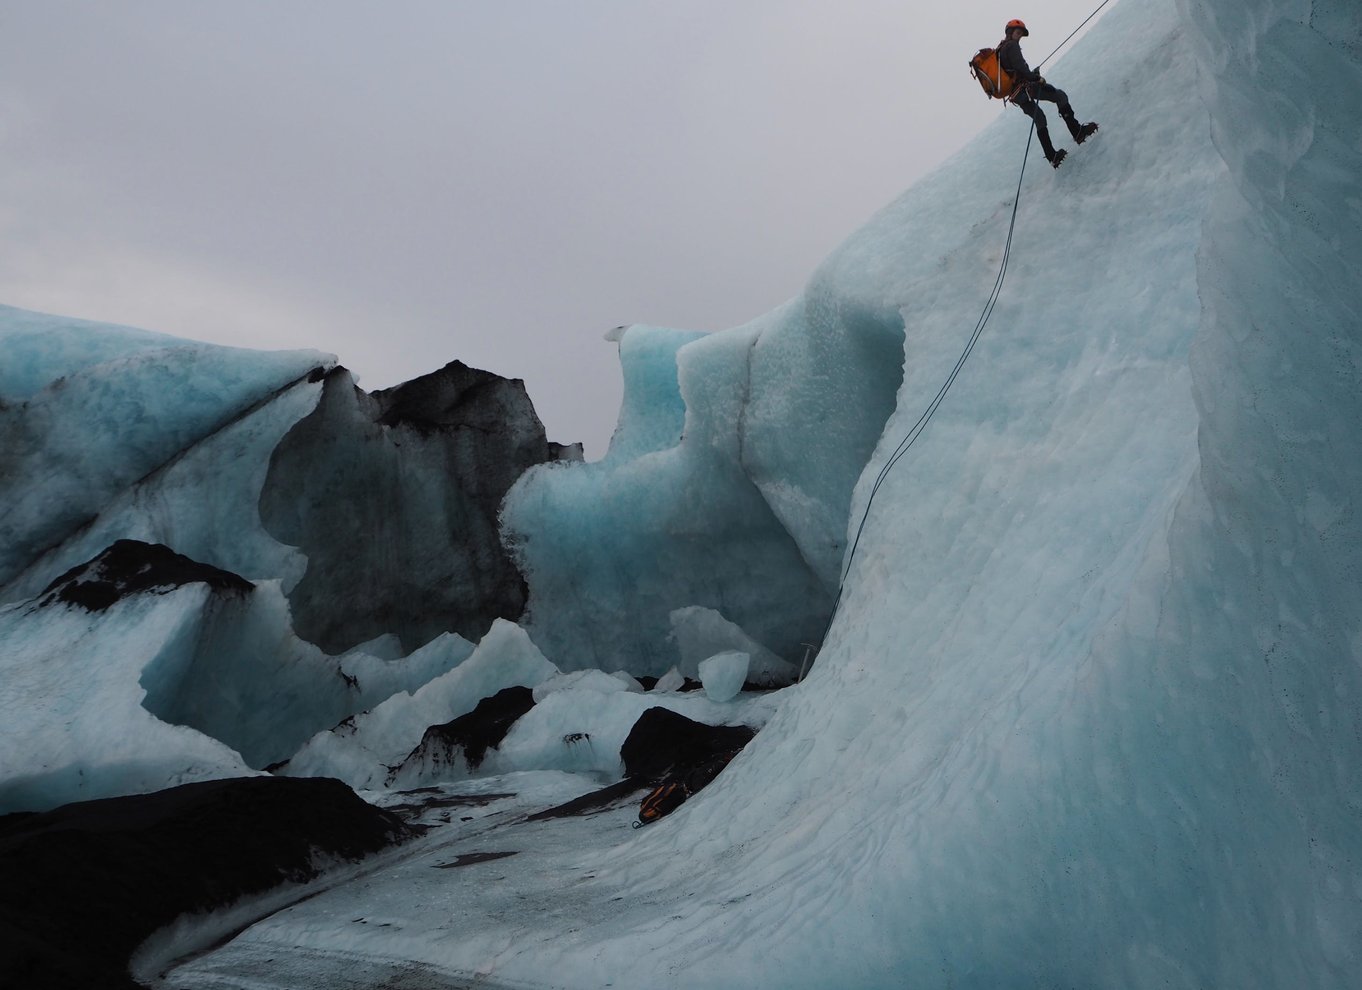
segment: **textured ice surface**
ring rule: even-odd
[[[745,633],[741,628],[727,620],[717,611],[700,607],[688,607],[673,611],[670,616],[672,635],[681,659],[678,669],[686,676],[699,679],[699,663],[706,658],[725,651],[734,650],[746,653],[751,660],[747,678],[762,687],[784,686],[794,682],[799,672],[795,666],[784,661]]]
[[[452,668],[470,654],[472,646],[451,633],[405,658],[389,660],[358,651],[334,658],[292,635],[287,604],[276,582],[265,582],[244,594],[211,594],[203,583],[130,595],[101,612],[55,602],[41,606],[31,599],[0,610],[0,752],[0,811],[49,808],[66,801],[146,791],[189,781],[260,769],[289,756],[314,733],[397,692],[412,690]]]
[[[715,609],[779,656],[799,657],[804,642],[817,641],[831,605],[852,487],[892,407],[902,365],[902,321],[893,306],[860,302],[852,308],[813,285],[803,298],[746,326],[704,337],[651,327],[631,326],[619,341],[626,390],[618,429],[607,456],[596,464],[529,471],[508,497],[503,517],[530,587],[530,626],[555,661],[565,666],[622,666],[641,674],[659,675],[675,661],[668,644],[671,611],[691,605]]]
[[[92,520],[51,549],[35,558],[2,589],[5,599],[18,600],[37,594],[53,577],[99,554],[119,538],[167,545],[197,561],[226,569],[252,580],[279,579],[287,590],[303,575],[307,562],[299,552],[268,535],[260,523],[258,505],[272,449],[294,424],[314,408],[322,385],[302,380],[109,497]]]
[[[698,672],[706,694],[709,699],[716,702],[728,702],[739,694],[747,677],[751,659],[748,653],[736,651],[727,651],[708,658],[700,662]]]
[[[179,453],[244,417],[289,385],[332,363],[335,358],[313,351],[262,352],[200,344],[140,331],[45,316],[0,307],[0,346],[6,355],[0,377],[0,499],[6,510],[0,518],[0,583],[7,583],[35,557],[90,522],[110,499],[153,472],[166,469]]]
[[[98,614],[60,605],[38,609],[28,602],[0,607],[0,719],[4,740],[0,748],[0,813],[44,810],[73,801],[144,792],[191,781],[252,774],[244,759],[227,745],[189,728],[168,724],[144,709],[139,678],[145,665],[181,656],[191,650],[202,612],[211,596],[207,584],[189,584],[163,595],[136,595]]]
[[[430,931],[432,888],[419,915],[386,895],[404,954],[449,973],[513,985],[723,987],[1356,987],[1362,967],[1362,574],[1362,476],[1362,317],[1362,21],[1357,4],[1306,0],[1123,0],[1046,73],[1102,131],[1054,172],[1033,156],[1022,190],[1008,280],[984,337],[930,427],[876,496],[836,622],[817,662],[763,731],[712,785],[659,825],[621,837],[620,847],[538,865],[506,902],[541,901],[539,917],[461,914],[457,940]],[[557,558],[535,528],[578,506],[600,545],[619,519],[618,548],[686,573],[700,559],[722,574],[731,562],[660,538],[691,503],[724,510],[714,493],[739,490],[734,425],[753,410],[740,369],[767,329],[814,303],[833,312],[902,315],[906,365],[895,411],[851,505],[853,527],[866,507],[869,482],[944,381],[977,319],[999,262],[1028,121],[1010,107],[976,142],[862,228],[818,270],[803,301],[750,328],[692,342],[680,349],[686,440],[611,468],[536,472],[515,492],[517,521],[531,529],[532,607]],[[263,944],[303,945],[320,956],[355,945],[320,913],[273,920]],[[673,604],[712,607],[791,660],[747,615],[696,595]],[[601,649],[615,649],[617,617],[574,619]],[[686,458],[702,458],[711,489],[687,488]],[[547,587],[545,600],[573,615],[567,583]],[[789,525],[817,572],[808,526]],[[784,527],[799,500],[771,497]],[[399,943],[364,936],[372,959]]]
[[[337,726],[317,733],[292,758],[282,772],[297,776],[334,776],[359,789],[384,787],[390,768],[397,766],[419,744],[427,727],[445,723],[472,710],[482,698],[490,697],[503,688],[518,685],[533,687],[558,672],[518,625],[496,619],[488,633],[459,665],[412,691],[399,693]],[[454,634],[447,634],[450,641],[459,640]]]
[[[139,352],[183,345],[184,341],[170,336],[140,329],[42,314],[0,305],[0,318],[5,346],[5,361],[0,366],[0,394],[8,404],[27,400],[54,382],[109,360],[125,357]]]

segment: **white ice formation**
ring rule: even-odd
[[[707,658],[699,663],[698,670],[705,693],[710,700],[718,702],[727,702],[736,697],[741,690],[748,675],[751,659],[749,654],[738,651],[727,651]]]
[[[698,679],[700,661],[722,652],[735,651],[746,653],[751,658],[747,679],[759,687],[787,686],[795,681],[799,670],[793,665],[783,660],[714,610],[695,606],[675,610],[670,614],[671,634],[680,655],[681,662],[678,668],[683,675]],[[810,652],[815,644],[810,644],[805,649]]]

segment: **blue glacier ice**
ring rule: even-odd
[[[876,495],[836,620],[811,672],[754,742],[711,787],[601,870],[601,888],[656,907],[637,920],[608,919],[498,963],[509,983],[551,967],[563,985],[850,986],[1353,987],[1362,976],[1362,337],[1362,7],[1323,0],[1122,0],[1048,74],[1103,131],[1055,173],[1033,161],[1024,181],[1007,284],[983,340],[927,431]],[[675,449],[616,465],[531,474],[507,505],[511,517],[549,503],[627,506],[629,547],[647,537],[659,558],[679,544],[670,497],[720,510],[727,488],[751,482],[826,588],[815,508],[836,506],[831,466],[823,489],[793,480],[780,498],[742,447],[757,425],[821,466],[833,435],[761,415],[760,340],[808,312],[852,314],[871,340],[888,339],[901,317],[905,360],[896,404],[842,522],[854,529],[866,509],[870,482],[948,374],[978,316],[999,261],[1028,122],[1010,111],[942,169],[885,209],[822,264],[803,298],[752,325],[679,348],[687,431]],[[558,594],[552,553],[538,557],[528,536],[532,615],[540,592],[600,642],[620,642],[614,614],[589,615]],[[732,603],[681,602],[717,555],[667,558],[677,605],[710,605],[776,649]],[[817,401],[821,366],[789,367],[779,387],[784,402]],[[432,947],[427,957],[464,966],[459,950]],[[596,578],[576,561],[579,586]],[[686,379],[713,358],[706,380]]]
[[[14,582],[34,558],[77,536],[94,522],[109,501],[169,469],[195,445],[273,414],[274,399],[305,385],[312,373],[335,363],[332,356],[313,351],[264,352],[195,343],[148,332],[41,315],[0,307],[0,347],[5,352],[0,381],[0,494],[7,510],[0,522],[0,589]],[[189,501],[198,515],[211,520],[211,512]],[[134,512],[156,512],[158,507],[139,505]],[[6,588],[4,601],[24,596]],[[65,569],[49,560],[51,573]]]
[[[624,808],[559,823],[468,824],[472,852],[519,850],[488,874],[444,868],[436,846],[275,914],[170,975],[168,986],[218,987],[248,971],[264,986],[327,987],[362,973],[428,973],[433,985],[874,988],[884,987],[1351,988],[1362,985],[1362,115],[1362,5],[1346,0],[1120,0],[1046,73],[1102,131],[1051,172],[1031,145],[1005,287],[983,337],[926,431],[870,499],[875,479],[953,369],[999,269],[1030,123],[1011,108],[942,168],[888,205],[825,260],[800,296],[746,325],[710,335],[638,325],[617,333],[626,388],[618,431],[601,462],[544,464],[525,472],[502,505],[503,532],[529,583],[529,610],[519,625],[499,621],[472,658],[445,642],[451,667],[310,738],[292,770],[338,774],[370,787],[434,719],[511,680],[540,690],[471,787],[565,795],[564,774],[608,781],[632,720],[655,703],[708,722],[765,726],[715,780],[666,819],[633,832]],[[146,710],[125,653],[190,635],[199,591],[128,603],[137,620],[94,632],[95,674],[49,662],[72,638],[52,611],[26,620],[22,603],[5,606],[2,701],[45,746],[93,749],[121,737],[83,718],[107,696],[145,779],[246,767],[220,727],[161,723]],[[637,689],[611,671],[657,675],[734,650],[788,677],[816,652],[803,680],[755,700]],[[255,451],[309,403],[303,392],[241,442]],[[20,402],[51,388],[38,374],[0,376]],[[257,369],[271,389],[309,362],[271,358]],[[65,363],[99,394],[75,347],[25,359]],[[252,530],[248,558],[294,566]],[[88,359],[133,361],[151,340],[134,335],[127,350]],[[440,787],[429,766],[411,766],[409,783]]]

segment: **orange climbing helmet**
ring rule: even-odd
[[[1019,19],[1013,19],[1008,21],[1005,30],[1005,34],[1016,28],[1020,28],[1022,32],[1023,36],[1029,36],[1029,31],[1023,21]]]

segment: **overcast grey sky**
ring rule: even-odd
[[[1008,17],[1028,20],[1027,57],[1038,63],[1097,5],[1097,0],[956,3],[901,0],[268,0],[0,0],[0,303],[242,346],[331,350],[371,389],[390,386],[456,359],[525,381],[553,440],[585,440],[591,458],[605,451],[621,393],[615,345],[601,340],[608,328],[633,321],[712,331],[743,323],[797,294],[816,265],[871,214],[953,153],[1003,109],[983,97],[964,66],[975,48],[996,42]]]

